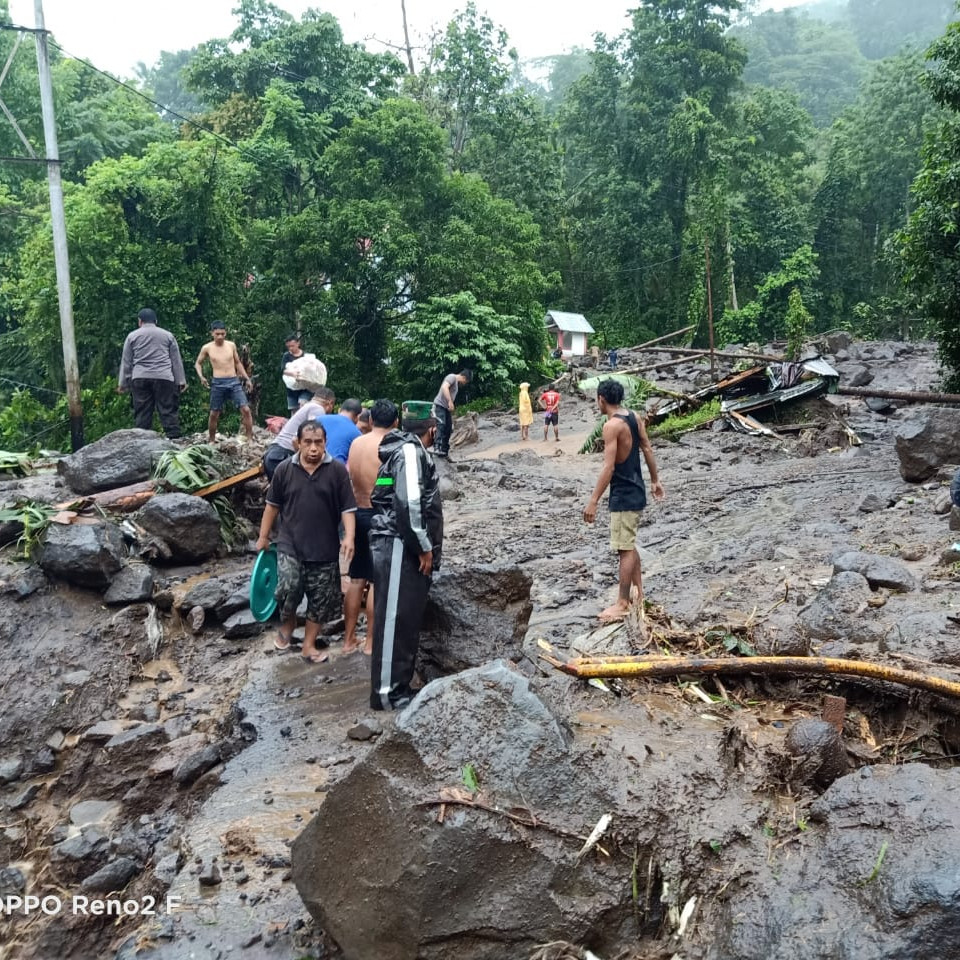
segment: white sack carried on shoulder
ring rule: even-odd
[[[312,354],[306,353],[304,355],[288,363],[284,370],[283,380],[287,388],[293,390],[314,390],[318,387],[325,386],[327,379],[327,367]]]

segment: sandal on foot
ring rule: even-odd
[[[326,663],[329,659],[329,654],[322,651],[316,651],[312,653],[301,653],[300,655],[302,660],[310,663],[317,664]]]
[[[290,649],[291,643],[291,638],[284,634],[282,630],[278,630],[275,636],[274,635],[273,646],[277,651],[284,652]]]

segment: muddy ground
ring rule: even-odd
[[[49,910],[0,916],[0,958],[122,958],[337,957],[339,951],[309,917],[291,881],[289,845],[336,784],[390,727],[393,719],[367,709],[367,660],[339,654],[339,635],[331,633],[331,662],[317,666],[273,650],[270,627],[256,636],[227,639],[214,622],[195,634],[178,614],[177,599],[206,577],[244,583],[253,555],[234,555],[201,567],[161,568],[155,604],[108,609],[96,593],[48,583],[21,599],[13,590],[25,573],[8,546],[0,570],[7,592],[0,596],[0,783],[0,894],[49,896]],[[775,440],[708,428],[654,444],[667,499],[648,508],[640,539],[646,589],[656,622],[669,625],[678,650],[704,651],[715,637],[734,635],[771,650],[811,644],[797,616],[830,579],[835,555],[856,549],[901,560],[921,586],[908,594],[879,589],[870,602],[877,635],[889,636],[907,620],[941,633],[945,645],[960,652],[958,573],[939,556],[954,539],[941,508],[952,468],[922,486],[901,481],[891,436],[902,410],[873,413],[862,400],[829,396],[782,414],[790,423],[807,418],[820,426]],[[564,658],[574,642],[600,638],[595,614],[616,597],[616,570],[607,546],[605,507],[593,528],[580,519],[602,458],[577,452],[597,420],[592,402],[568,389],[561,408],[561,439],[544,441],[535,421],[530,442],[521,443],[513,414],[493,411],[480,417],[478,444],[456,449],[447,472],[459,496],[447,501],[445,554],[452,566],[510,561],[534,578],[522,671],[541,681],[577,734],[600,749],[631,750],[634,720],[646,716],[643,735],[662,787],[683,795],[684,768],[727,713],[742,715],[760,747],[777,750],[795,718],[819,715],[824,692],[849,698],[845,733],[851,766],[916,761],[949,767],[960,752],[960,735],[953,713],[937,700],[891,688],[835,681],[733,679],[719,683],[625,683],[619,696],[558,676],[537,660],[537,640],[545,640]],[[853,346],[837,363],[869,367],[876,387],[930,389],[938,382],[933,344]],[[792,836],[819,789],[814,783],[791,790],[758,779],[748,784],[773,844]],[[85,878],[119,856],[137,865],[122,896],[129,916],[85,916],[72,898],[107,896],[81,887]],[[843,640],[812,640],[812,652],[874,659],[957,677],[948,656],[931,666],[904,644]],[[702,368],[690,364],[659,380],[675,390],[703,380]],[[618,956],[658,956],[660,931],[650,928],[645,946],[620,943]],[[214,752],[196,771],[183,771],[182,761],[208,747]],[[656,651],[666,629],[648,631],[639,645]],[[689,956],[716,933],[697,929]],[[863,441],[851,447],[838,417]],[[860,510],[871,494],[881,507]],[[700,892],[721,890],[723,877]],[[716,823],[717,837],[734,828]]]

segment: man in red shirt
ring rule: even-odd
[[[549,388],[542,392],[538,400],[540,408],[544,410],[544,442],[548,439],[549,428],[552,423],[554,430],[555,440],[559,442],[559,430],[558,426],[559,420],[559,408],[561,397],[558,391]]]

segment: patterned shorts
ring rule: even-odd
[[[342,600],[338,563],[300,561],[295,557],[280,552],[278,556],[278,583],[275,595],[280,609],[281,621],[294,617],[304,593],[307,598],[306,620],[322,624],[332,621],[340,615]]]

